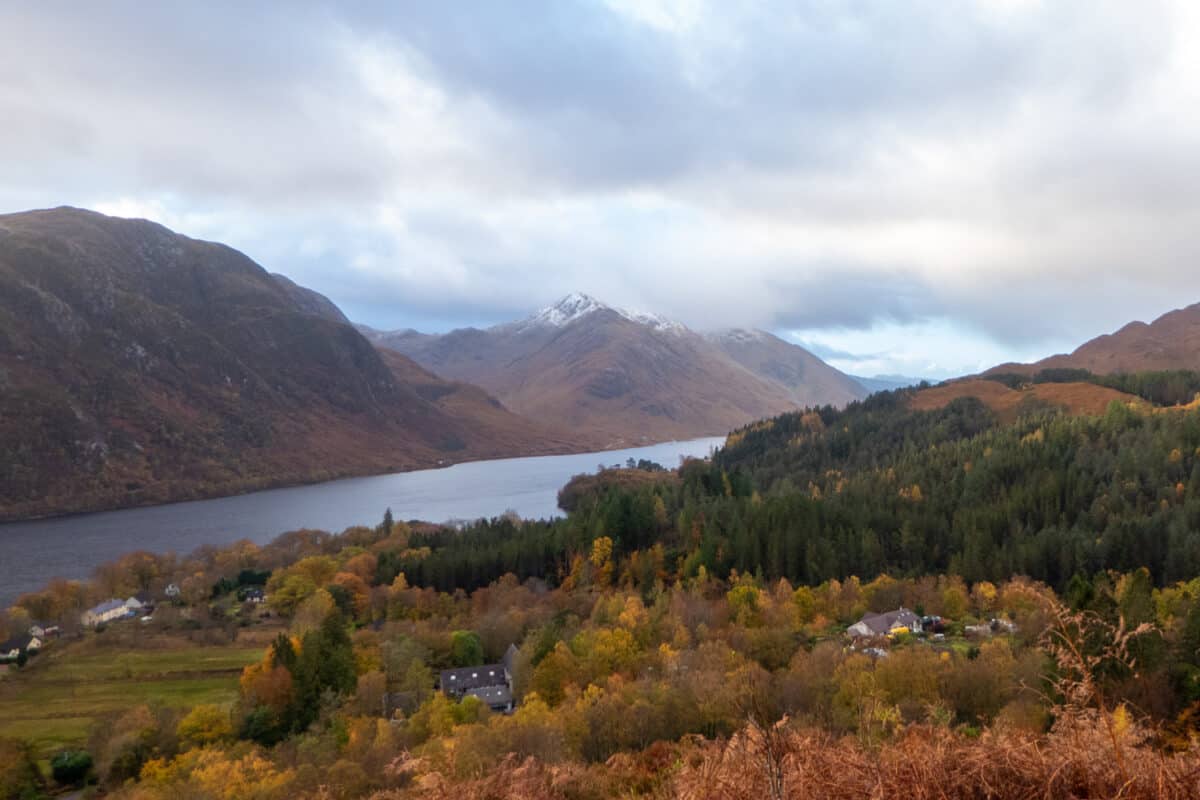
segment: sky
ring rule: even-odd
[[[0,10],[0,212],[67,204],[158,221],[189,236],[222,241],[333,299],[353,319],[376,327],[438,331],[511,320],[577,290],[623,307],[664,314],[698,329],[759,326],[802,344],[846,371],[944,377],[1069,350],[1094,336],[1200,299],[1200,8],[1188,2],[1038,2],[1031,0],[728,3],[693,0],[330,3],[10,3]]]

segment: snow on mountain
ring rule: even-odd
[[[658,332],[681,333],[688,331],[686,327],[680,323],[656,314],[630,311],[608,305],[584,293],[572,292],[554,304],[538,311],[524,320],[499,327],[512,326],[519,329],[542,327],[562,328],[593,313],[607,311],[615,313],[626,319],[652,328]]]
[[[740,343],[749,344],[765,341],[770,335],[758,329],[747,329],[735,328],[716,331],[706,335],[711,341]]]

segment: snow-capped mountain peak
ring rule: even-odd
[[[554,304],[538,311],[526,320],[527,324],[561,327],[596,311],[605,310],[611,308],[589,295],[577,292],[572,292]]]
[[[553,327],[560,328],[598,311],[611,311],[628,320],[651,327],[655,330],[662,332],[681,333],[687,330],[682,324],[656,314],[633,312],[607,305],[591,296],[580,292],[572,292],[554,304],[538,311],[519,324],[520,328],[541,327]]]

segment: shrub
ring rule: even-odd
[[[50,764],[54,780],[61,785],[68,786],[78,786],[83,784],[90,774],[93,764],[93,759],[86,750],[62,750],[51,759]]]

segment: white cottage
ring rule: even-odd
[[[94,627],[101,624],[127,616],[131,610],[124,600],[111,599],[84,612],[81,616],[81,622],[86,626]]]

